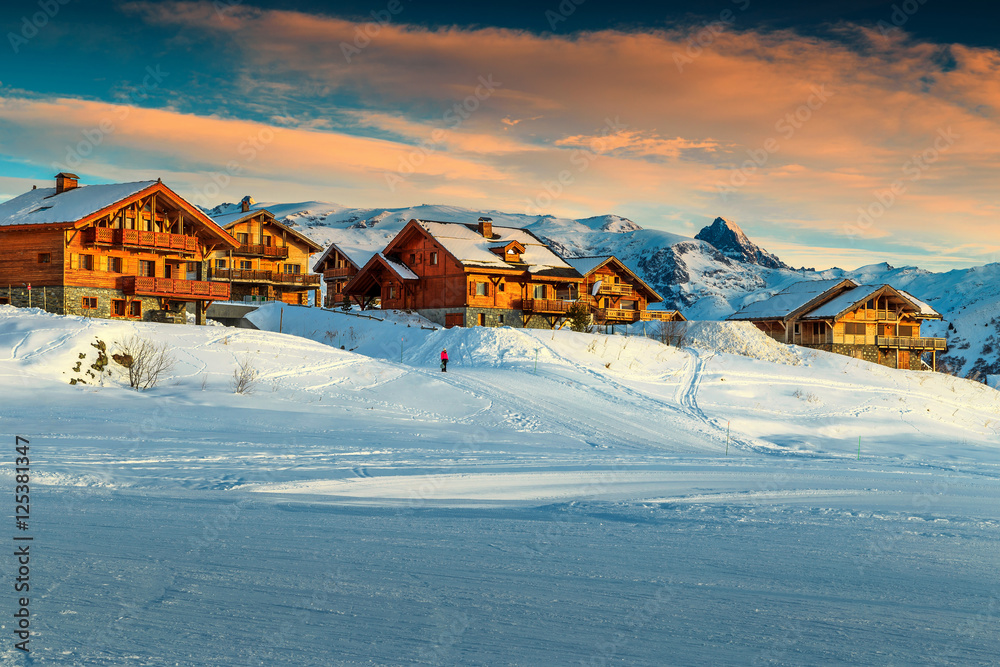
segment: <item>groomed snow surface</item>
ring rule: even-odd
[[[9,443],[2,467],[12,537],[14,434],[31,440],[31,654],[37,664],[95,665],[646,664],[994,664],[1000,649],[1000,483],[1000,393],[983,385],[938,374],[897,371],[849,358],[779,345],[743,323],[692,323],[683,349],[641,337],[509,329],[441,329],[413,314],[374,311],[375,320],[333,311],[272,304],[249,316],[260,330],[90,320],[0,306],[0,420]],[[133,333],[168,345],[177,362],[159,385],[141,394],[124,387],[117,371],[98,385],[83,372],[96,358],[95,339],[113,346]],[[0,664],[26,664],[11,633],[15,596],[11,584],[5,597]],[[237,363],[248,359],[259,374],[253,394],[234,394],[229,383]],[[447,374],[437,367],[442,347],[451,357]]]

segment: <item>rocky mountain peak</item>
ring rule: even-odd
[[[711,244],[725,256],[744,263],[755,264],[766,267],[788,269],[792,268],[783,262],[776,256],[753,243],[737,224],[718,216],[711,225],[704,227],[694,238]]]

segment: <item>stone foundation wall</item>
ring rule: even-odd
[[[835,353],[854,358],[860,358],[867,361],[896,369],[896,353],[895,349],[881,350],[873,345],[822,344],[823,345],[807,345],[807,347]],[[909,364],[905,369],[912,370],[923,370],[922,355],[919,350],[911,350]]]
[[[64,286],[40,286],[34,287],[29,291],[26,286],[17,287],[13,286],[6,286],[0,289],[0,302],[7,303],[19,307],[32,307],[42,309],[55,314],[64,314]]]

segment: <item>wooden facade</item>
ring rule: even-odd
[[[198,323],[204,323],[204,310],[211,301],[229,299],[229,288],[206,280],[206,258],[215,250],[237,244],[200,211],[159,181],[79,187],[73,174],[59,174],[55,189],[35,189],[0,205],[0,237],[6,250],[0,269],[0,296],[5,302],[40,307],[54,313],[143,320],[176,321],[186,318],[187,304],[194,304]]]
[[[309,257],[322,249],[320,245],[276,220],[267,209],[250,210],[249,201],[243,200],[241,212],[215,217],[216,221],[239,243],[237,247],[217,250],[210,255],[209,280],[231,285],[232,301],[280,301],[291,304],[308,305],[311,293],[313,305],[319,306],[320,276],[309,272]]]
[[[649,310],[648,305],[662,302],[663,298],[614,256],[572,258],[567,261],[583,275],[584,281],[581,286],[579,301],[587,306],[593,315],[594,324],[601,325],[629,324],[641,321],[657,321],[661,322],[682,321],[686,319],[679,311]]]
[[[750,321],[771,337],[782,342],[831,351],[895,368],[917,370],[924,368],[924,356],[928,357],[928,366],[936,370],[937,353],[947,351],[946,338],[921,336],[921,322],[941,319],[940,314],[908,293],[888,285],[859,285],[849,280],[837,281],[818,281],[814,284],[821,289],[809,291],[810,283],[800,283],[762,302],[749,305],[728,319]],[[769,310],[769,302],[773,302],[776,307]]]
[[[344,288],[359,271],[364,264],[341,248],[335,243],[331,243],[313,267],[313,271],[321,276],[326,288],[323,307],[334,308],[350,302],[350,298],[344,292]]]
[[[513,231],[534,241],[533,247],[545,246],[527,231],[493,227],[489,221],[483,219],[476,225],[411,220],[378,255],[372,258],[344,288],[344,293],[365,308],[377,303],[381,308],[414,310],[445,326],[483,326],[554,327],[565,318],[569,307],[578,297],[583,277],[553,253],[550,265],[540,266],[528,264],[524,256],[528,251],[523,241],[512,242],[505,234]],[[457,234],[447,240],[435,236],[434,231]],[[465,249],[474,258],[458,257],[459,249]]]

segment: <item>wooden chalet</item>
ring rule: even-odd
[[[374,253],[350,249],[336,243],[331,243],[312,267],[314,272],[321,275],[326,288],[324,307],[333,308],[350,302],[350,298],[344,294],[344,288],[369,260]]]
[[[383,309],[411,309],[440,324],[447,326],[507,326],[541,328],[555,327],[564,319],[570,306],[579,296],[583,277],[528,230],[493,225],[490,218],[481,218],[474,224],[411,219],[382,251],[371,258],[342,290],[363,308],[379,303]]]
[[[946,338],[921,337],[920,328],[923,320],[941,320],[941,315],[928,305],[904,291],[888,285],[859,285],[852,280],[834,280],[798,282],[767,299],[749,304],[727,319],[749,321],[776,340],[839,353],[895,368],[920,370],[924,368],[923,355],[929,354],[931,368],[936,370],[936,355],[947,350]]]
[[[186,321],[187,306],[193,304],[198,324],[204,324],[206,306],[213,301],[230,299],[230,285],[208,281],[206,261],[213,251],[238,247],[238,243],[201,211],[159,181],[80,186],[76,174],[59,173],[54,188],[35,188],[0,205],[0,240],[7,254],[0,264],[0,303],[39,307],[53,313],[139,320]]]
[[[311,239],[276,220],[271,212],[264,208],[252,208],[253,200],[246,196],[241,202],[241,211],[214,216],[215,222],[237,240],[238,246],[217,250],[210,256],[209,280],[231,285],[233,301],[280,301],[291,304],[308,305],[311,291],[313,304],[319,306],[320,276],[309,272],[309,257],[324,248]]]
[[[649,304],[662,302],[663,298],[618,259],[613,256],[596,256],[565,259],[585,278],[581,287],[580,300],[592,311],[594,323],[600,325],[628,324],[640,321],[685,321],[684,317],[678,310],[648,310]]]

